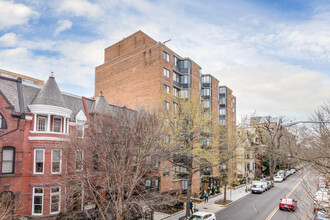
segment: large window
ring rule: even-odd
[[[170,62],[170,57],[168,53],[164,51],[164,59],[169,62]]]
[[[183,98],[189,98],[190,94],[190,91],[186,89],[182,90],[180,92],[180,97]]]
[[[54,117],[53,126],[53,131],[56,132],[62,132],[62,118],[58,117]]]
[[[177,67],[178,67],[179,63],[179,61],[177,57],[173,56],[173,65]]]
[[[170,107],[169,102],[165,101],[164,102],[164,106],[165,110],[169,110]]]
[[[77,150],[76,153],[75,158],[76,162],[75,160],[76,164],[76,170],[79,171],[83,170],[83,151],[81,150]]]
[[[3,116],[2,115],[1,113],[0,115],[0,129],[6,129],[7,127],[6,122]]]
[[[220,108],[219,113],[221,115],[226,115],[226,109],[224,108]]]
[[[203,88],[202,91],[202,96],[210,96],[210,89],[208,88]]]
[[[220,98],[220,104],[226,104],[226,98]]]
[[[35,187],[34,186],[33,191],[32,212],[33,215],[42,215],[43,213],[43,194],[44,188],[40,187]]]
[[[52,174],[56,174],[61,173],[61,150],[57,149],[53,149],[51,153],[51,172]]]
[[[61,188],[59,187],[52,187],[50,190],[50,212],[51,214],[55,214],[59,212],[60,210],[60,198]]]
[[[204,108],[210,108],[211,106],[211,102],[208,100],[204,100],[203,103]]]
[[[163,71],[165,77],[170,78],[170,71],[168,69],[164,68]]]
[[[202,79],[202,83],[211,83],[211,77],[209,76],[203,76]]]
[[[178,73],[173,72],[173,81],[179,83],[180,83],[180,75],[176,74]]]
[[[82,138],[84,137],[84,123],[80,122],[78,122],[76,126],[77,137]]]
[[[226,93],[226,88],[224,87],[220,87],[219,89],[219,93]]]
[[[189,76],[188,75],[185,75],[181,76],[181,83],[184,84],[188,84],[189,82]]]
[[[34,173],[37,174],[43,174],[44,172],[44,150],[42,149],[35,149],[34,152]]]
[[[169,95],[170,91],[170,87],[164,84],[163,86],[164,92],[168,93]]]
[[[145,189],[148,191],[151,190],[151,186],[152,182],[150,179],[146,179],[145,185]]]
[[[175,97],[179,97],[179,94],[180,90],[174,87],[173,88],[173,94]]]
[[[2,150],[2,163],[1,168],[2,166],[1,173],[4,174],[10,174],[14,173],[15,155],[15,148],[13,147],[9,147],[3,147]]]
[[[37,131],[46,131],[47,125],[47,117],[43,116],[38,116]]]

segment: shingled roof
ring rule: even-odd
[[[90,111],[90,114],[106,114],[110,113],[110,107],[108,103],[101,92],[94,102]]]
[[[55,78],[54,76],[50,76],[43,88],[42,88],[38,94],[33,100],[31,103],[31,105],[38,104],[49,105],[61,107],[66,108],[68,108],[60,90],[55,80]]]

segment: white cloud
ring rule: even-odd
[[[6,28],[27,23],[29,19],[36,18],[39,16],[38,12],[37,12],[26,6],[22,4],[16,4],[10,1],[6,1],[0,0],[1,15],[0,18],[0,29]]]
[[[60,4],[57,10],[59,12],[63,12],[72,13],[76,16],[79,16],[91,18],[99,17],[102,15],[102,11],[100,6],[96,4],[91,3],[87,0],[63,0]]]
[[[15,46],[17,43],[17,38],[16,34],[11,32],[11,33],[4,34],[4,35],[0,37],[0,46]]]
[[[58,26],[55,30],[54,35],[58,35],[60,32],[70,29],[72,26],[72,22],[68,20],[61,20],[57,22]]]

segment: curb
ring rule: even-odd
[[[237,200],[234,201],[228,204],[223,206],[224,208],[225,206],[225,208],[215,213],[216,214],[220,213],[230,206],[241,200],[246,197],[252,194],[250,193],[247,194]]]

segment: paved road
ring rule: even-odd
[[[216,215],[217,219],[222,219],[253,220],[257,219],[263,220],[267,219],[268,220],[283,220],[287,219],[289,220],[304,219],[306,219],[301,216],[305,216],[307,212],[311,212],[313,210],[306,207],[311,207],[311,202],[305,195],[307,182],[311,182],[315,179],[315,174],[309,172],[305,178],[308,181],[303,181],[297,186],[302,176],[307,173],[299,172],[291,176],[281,183],[275,183],[274,187],[268,191],[261,194],[251,194],[238,201],[231,205],[227,208]],[[293,197],[298,200],[298,208],[294,214],[288,212],[275,210],[278,206],[280,199],[286,196],[291,191]],[[312,193],[314,193],[316,189],[312,189]],[[306,203],[306,206],[301,205]]]

